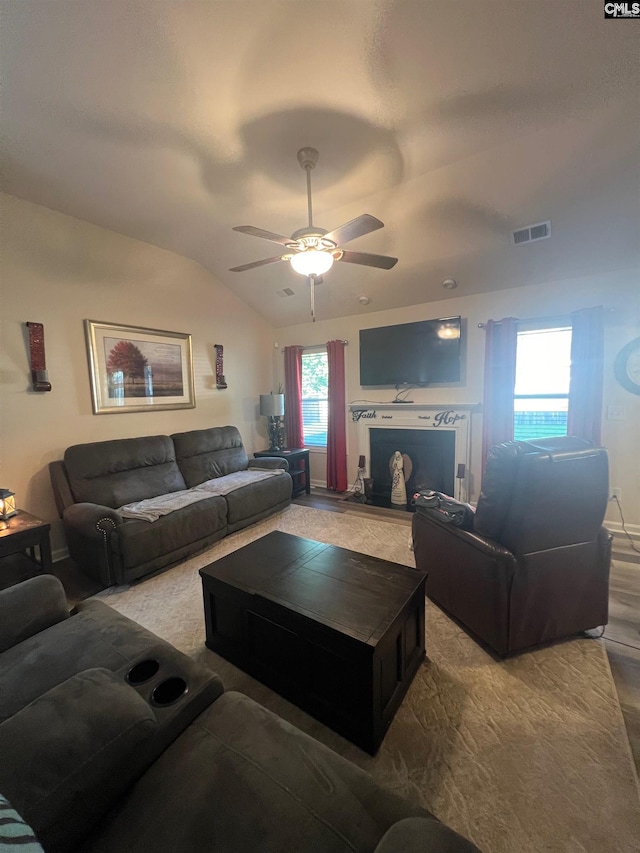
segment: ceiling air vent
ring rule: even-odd
[[[287,287],[280,290],[276,291],[277,295],[283,298],[288,297],[294,295],[294,291],[290,288]]]
[[[536,241],[550,237],[551,227],[551,222],[549,220],[544,222],[535,224],[516,230],[512,232],[512,242],[515,245]]]

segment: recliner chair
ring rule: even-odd
[[[612,534],[602,527],[608,496],[608,460],[606,451],[580,438],[563,436],[532,441],[516,441],[499,444],[490,450],[476,511],[466,530],[451,523],[451,515],[417,506],[413,521],[413,541],[417,569],[428,573],[427,596],[502,656],[607,624]]]

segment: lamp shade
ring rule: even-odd
[[[284,394],[260,394],[260,414],[263,416],[284,416]]]
[[[333,265],[333,255],[327,251],[314,249],[309,249],[293,255],[290,260],[292,268],[298,273],[307,276],[314,275],[318,276],[328,271]]]

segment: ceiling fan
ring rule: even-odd
[[[232,272],[241,272],[262,266],[287,260],[296,272],[309,278],[312,316],[315,322],[314,289],[323,280],[319,277],[331,268],[335,260],[383,269],[391,269],[397,262],[397,258],[375,254],[350,251],[342,248],[343,244],[383,227],[383,222],[368,214],[361,215],[329,232],[313,224],[310,171],[317,165],[319,152],[310,146],[298,150],[297,158],[300,165],[306,172],[307,178],[308,226],[297,230],[289,237],[251,226],[235,226],[233,230],[265,239],[283,246],[286,251],[279,255],[231,268]]]

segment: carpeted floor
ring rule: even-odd
[[[206,552],[134,587],[111,588],[100,594],[108,603],[220,673],[227,688],[243,691],[370,772],[385,785],[426,806],[448,824],[473,840],[486,853],[636,853],[640,848],[640,793],[626,733],[604,646],[584,638],[557,643],[502,662],[482,648],[431,603],[427,601],[427,656],[375,757],[371,757],[205,648],[199,568],[275,528],[413,566],[408,528],[380,520],[353,517],[293,505],[281,514],[222,540]]]

